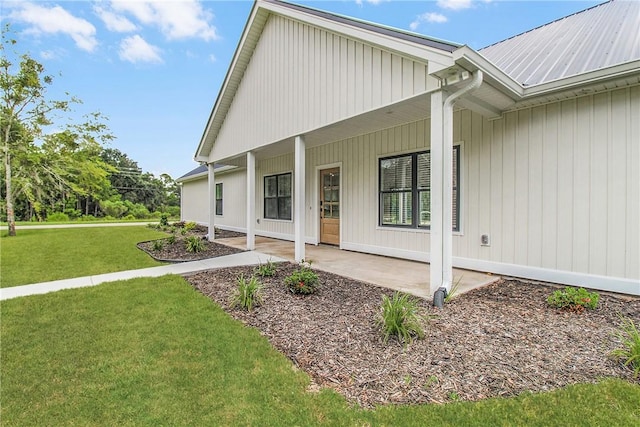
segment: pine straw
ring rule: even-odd
[[[619,321],[619,314],[640,320],[640,299],[627,301],[603,294],[597,309],[580,314],[557,311],[546,306],[546,298],[556,287],[504,280],[459,296],[441,310],[434,309],[426,299],[420,302],[422,313],[439,315],[427,327],[425,339],[415,341],[406,347],[391,339],[385,346],[376,323],[382,294],[391,295],[392,291],[318,270],[320,285],[318,293],[310,296],[292,295],[284,285],[284,279],[297,266],[279,263],[277,276],[262,279],[264,304],[250,312],[229,308],[229,301],[239,275],[250,276],[254,268],[246,267],[230,268],[196,274],[186,278],[199,290],[245,324],[257,328],[275,347],[311,376],[313,389],[331,387],[346,396],[349,401],[369,408],[379,404],[399,404],[449,401],[453,399],[476,400],[499,396],[513,396],[526,391],[537,392],[550,390],[576,383],[594,382],[605,377],[617,377],[633,381],[632,372],[606,356],[617,344],[612,334]]]

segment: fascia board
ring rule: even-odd
[[[266,2],[260,2],[261,7],[277,14],[297,20],[325,29],[330,32],[343,35],[383,49],[397,53],[430,66],[429,70],[446,68],[454,65],[451,53],[427,46],[420,45],[386,35],[348,25],[328,19],[288,8],[274,3]],[[434,65],[433,69],[430,65]]]
[[[602,81],[619,78],[635,74],[640,74],[640,60],[633,61],[601,69],[586,73],[560,79],[529,87],[525,88],[523,97],[526,98],[543,95],[552,92],[574,88],[580,86],[596,83]]]
[[[519,100],[524,94],[524,88],[521,84],[514,80],[500,69],[477,52],[465,45],[453,52],[453,57],[455,62],[466,68],[472,67],[471,71],[478,69],[482,70],[490,79],[500,84],[505,94],[515,100]]]
[[[208,135],[211,130],[213,124],[214,118],[218,112],[223,102],[231,80],[236,72],[236,67],[238,62],[242,55],[242,51],[249,35],[252,31],[254,22],[264,3],[255,1],[250,16],[246,24],[230,65],[225,76],[224,80],[215,103],[210,114],[204,131],[194,156],[194,160],[199,161],[208,161],[208,152],[206,155],[202,153]]]

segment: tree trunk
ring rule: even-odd
[[[16,236],[15,213],[14,213],[11,176],[10,154],[7,149],[5,152],[5,172],[6,194],[6,207],[7,211],[8,233],[9,236]]]

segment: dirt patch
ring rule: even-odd
[[[290,263],[279,264],[277,276],[262,279],[264,304],[250,312],[229,308],[228,302],[240,274],[252,275],[253,267],[239,267],[199,273],[186,278],[199,290],[245,324],[257,328],[272,344],[312,377],[313,387],[330,387],[345,395],[350,401],[366,407],[382,404],[395,404],[476,400],[498,396],[512,396],[527,391],[546,391],[576,383],[594,382],[605,377],[616,377],[634,381],[631,371],[606,356],[617,344],[611,333],[619,323],[619,314],[640,320],[640,299],[627,301],[603,294],[597,309],[580,314],[558,311],[546,306],[546,298],[556,287],[503,280],[460,296],[441,310],[434,309],[425,299],[419,302],[423,313],[439,316],[430,322],[425,337],[406,346],[394,341],[384,344],[376,322],[382,295],[390,295],[393,291],[317,270],[321,284],[317,294],[306,296],[292,295],[284,285],[284,279],[296,266]]]

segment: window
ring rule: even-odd
[[[285,173],[283,174],[273,175],[264,177],[264,218],[271,219],[292,220],[292,173]]]
[[[216,183],[215,188],[215,215],[223,215],[223,183]]]
[[[431,190],[430,185],[430,151],[415,153],[379,159],[379,225],[384,226],[419,228],[430,228],[430,220]],[[459,209],[459,193],[458,189],[459,179],[459,163],[460,147],[456,145],[453,149],[453,180],[452,187],[453,205],[453,231],[459,231],[458,213]]]

